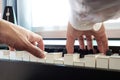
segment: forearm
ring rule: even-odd
[[[0,21],[0,36],[1,34],[1,19]]]
[[[2,32],[3,29],[2,24],[1,26],[2,20],[1,18],[0,23],[0,43],[2,42],[2,38],[3,30]]]
[[[10,35],[11,29],[10,30],[11,26],[10,28],[11,25],[12,24],[6,21],[1,19],[0,22],[0,43],[6,43],[6,40],[8,40]]]
[[[4,31],[8,29],[6,28],[8,24],[3,20],[1,18],[0,23],[0,36],[6,32],[7,31]]]
[[[0,43],[4,43],[5,42],[4,38],[5,40],[5,35],[4,37],[5,33],[4,35],[5,32],[3,24],[3,20],[1,18],[0,23]]]

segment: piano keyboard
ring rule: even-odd
[[[42,80],[64,80],[68,79],[70,80],[91,79],[98,80],[98,78],[101,79],[117,79],[119,80],[120,68],[120,56],[117,54],[116,54],[109,56],[101,55],[100,53],[96,54],[88,54],[86,55],[82,58],[80,58],[80,54],[76,53],[72,54],[64,54],[64,56],[62,52],[48,52],[50,53],[45,52],[46,56],[44,59],[38,58],[34,56],[28,52],[24,51],[14,51],[4,50],[0,50],[0,80]]]
[[[72,53],[74,54],[68,53],[70,54],[64,54],[64,57],[62,52],[53,52],[49,53],[45,52],[46,57],[42,59],[43,58],[38,58],[29,53],[30,52],[24,51],[14,51],[4,50],[0,50],[0,61],[1,59],[12,60],[22,61],[35,62],[40,63],[55,64],[61,65],[74,66],[86,67],[97,68],[109,69],[114,70],[120,70],[120,58],[119,54],[114,54],[110,56],[103,55],[102,53],[94,54],[88,54],[83,57],[85,58],[80,58],[80,55],[82,54],[76,53]]]

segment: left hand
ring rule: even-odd
[[[9,46],[10,46],[9,48],[13,50],[15,49],[20,50],[25,50],[29,52],[35,56],[38,57],[43,58],[45,57],[44,50],[44,45],[43,40],[41,36],[37,34],[22,27],[11,23],[7,21],[3,20],[1,20],[0,23],[0,43],[4,43],[8,45]],[[37,47],[36,45],[37,42]]]
[[[93,42],[92,44],[93,36],[95,38],[97,43],[99,52],[104,53],[105,54],[108,49],[108,41],[106,36],[105,31],[104,25],[102,25],[100,29],[98,31],[90,30],[83,31],[74,29],[70,23],[68,23],[67,34],[67,40],[66,45],[67,53],[73,53],[74,51],[74,43],[77,38],[79,42],[79,45],[80,49],[87,49],[85,48],[84,39],[84,35],[86,38],[87,44],[87,48],[88,50],[93,49]]]

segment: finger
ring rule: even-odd
[[[104,33],[102,40],[104,52],[105,54],[108,49],[109,49],[108,44],[108,40],[105,34]]]
[[[107,50],[109,50],[108,44],[108,40],[106,39],[107,40],[103,41],[103,45],[104,49],[103,47],[104,51],[104,54],[106,54]]]
[[[37,46],[42,50],[44,50],[44,46],[43,39],[40,35],[37,35],[32,38],[34,38],[32,44],[33,42],[35,46],[36,44],[37,41]]]
[[[44,50],[44,46],[43,39],[39,39],[41,40],[38,40],[38,47],[42,50]]]
[[[44,58],[45,56],[44,51],[39,48],[36,46],[35,46],[32,44],[28,42],[28,43],[25,49],[29,52],[35,56],[40,58]]]
[[[11,51],[15,51],[15,48],[8,46],[9,50]]]
[[[103,44],[101,40],[96,40],[97,42],[98,47],[97,47],[99,51],[99,52],[104,54]]]
[[[66,45],[67,53],[73,53],[74,51],[74,46],[75,38],[68,35],[67,38]]]
[[[37,42],[30,42],[35,46],[37,46]]]
[[[104,55],[109,48],[108,47],[108,42],[105,31],[104,25],[103,24],[99,31],[95,32],[94,36],[95,36],[98,46],[98,48],[99,52],[103,53]]]
[[[92,36],[91,35],[87,35],[86,37],[87,47],[88,51],[89,50],[93,49],[92,40]]]
[[[79,44],[80,49],[85,49],[84,39],[83,36],[81,36],[78,38]]]
[[[103,53],[104,55],[109,48],[108,47],[108,41],[105,33],[103,34],[101,35],[103,36],[97,36],[96,39],[98,46],[98,48],[99,52]]]

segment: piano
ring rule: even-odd
[[[99,68],[87,67],[79,66],[75,66],[60,64],[56,64],[44,63],[40,62],[16,60],[4,59],[0,59],[0,80],[65,80],[67,79],[72,80],[93,79],[97,80],[98,79],[111,79],[115,80],[115,79],[119,80],[120,78],[120,70],[110,69]],[[63,52],[63,54],[66,54],[65,44],[65,40],[63,39],[55,40],[57,39],[52,40],[54,39],[49,40],[45,39],[44,41],[45,45],[45,51],[48,52]],[[109,46],[112,51],[112,53],[118,53],[119,56],[120,42],[119,40],[109,40]],[[79,51],[78,47],[78,43],[76,41],[75,46],[75,52]],[[1,49],[7,49],[7,47],[0,46]],[[94,43],[94,47],[97,49],[96,43]]]

